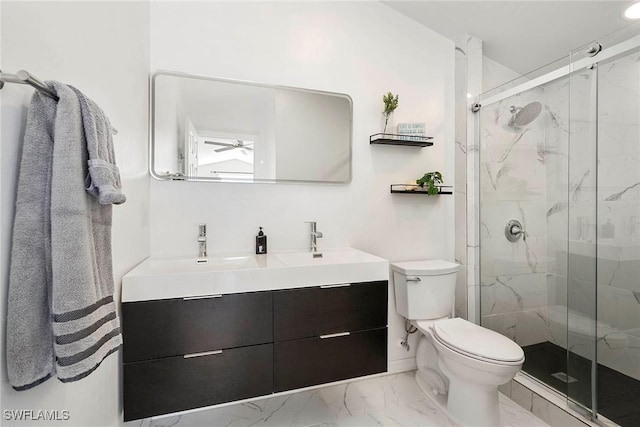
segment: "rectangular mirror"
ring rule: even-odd
[[[170,72],[157,72],[152,76],[150,141],[151,145],[151,175],[158,179],[207,181],[216,182],[300,182],[345,183],[351,180],[352,104],[349,95],[286,87],[273,86]]]

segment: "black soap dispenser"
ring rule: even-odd
[[[256,237],[256,254],[266,254],[267,252],[267,237],[262,230],[263,230],[263,228],[259,226],[259,231],[257,236]]]

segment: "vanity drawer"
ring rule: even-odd
[[[345,336],[332,337],[323,339],[319,337],[288,341],[274,343],[274,391],[278,392],[378,373],[387,372],[387,328],[381,328],[372,330],[358,332]]]
[[[138,361],[223,349],[273,342],[273,301],[271,292],[256,292],[188,299],[175,299],[126,303],[122,304],[123,346],[123,356],[124,362]]]
[[[156,360],[124,364],[124,380],[123,384],[124,404],[124,420],[126,421],[253,397],[269,394],[273,393],[273,343],[227,350],[221,353],[187,358],[181,357],[173,357]]]
[[[275,342],[317,336],[346,331],[354,331],[378,328],[387,326],[387,314],[388,300],[387,281],[378,281],[344,285],[331,285],[327,286],[274,291],[274,338]]]

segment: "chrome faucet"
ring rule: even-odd
[[[306,222],[310,224],[310,251],[314,253],[318,253],[317,244],[317,239],[323,237],[323,233],[317,231],[317,226],[316,222]]]
[[[199,245],[199,253],[198,258],[206,258],[207,256],[207,251],[206,244],[207,246],[206,237],[206,224],[200,224],[199,227],[199,234],[197,240],[197,241]]]

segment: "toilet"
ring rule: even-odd
[[[417,367],[416,380],[422,391],[432,396],[437,403],[445,408],[453,420],[464,426],[496,427],[501,425],[498,401],[498,386],[509,382],[520,370],[524,361],[524,352],[520,346],[505,336],[462,319],[454,317],[456,272],[459,268],[459,264],[441,260],[426,260],[424,261],[400,262],[391,264],[395,288],[396,306],[398,313],[410,321],[421,333],[416,354]]]

